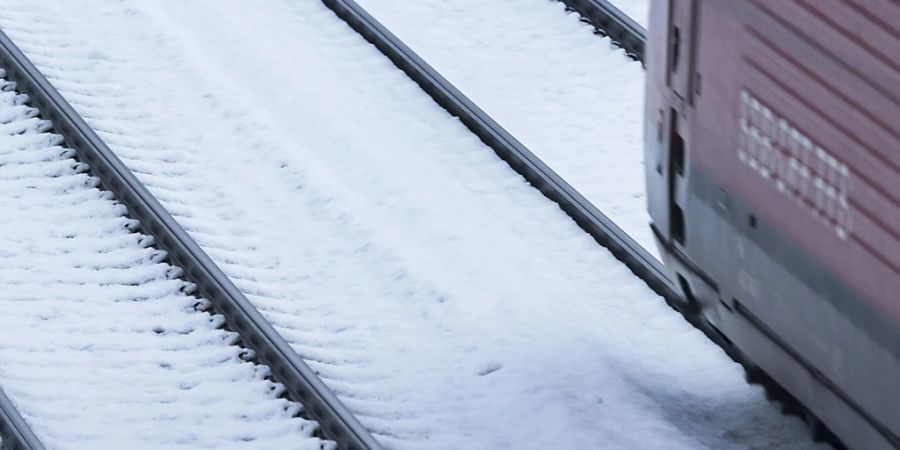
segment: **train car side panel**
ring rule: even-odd
[[[648,47],[647,154],[649,207],[665,261],[697,296],[708,319],[851,444],[870,449],[897,445],[900,425],[900,300],[900,154],[900,135],[890,120],[900,116],[900,61],[900,33],[887,19],[900,15],[900,8],[892,4],[801,0],[699,1],[670,0],[651,13],[658,20],[669,20],[667,36],[652,35]],[[661,79],[659,72],[672,72],[673,34],[678,8],[692,10],[691,43],[680,42],[689,53],[689,73]],[[672,81],[686,77],[691,90],[678,89]],[[855,40],[848,38],[849,29],[867,29]],[[662,171],[650,169],[654,157],[665,163]],[[667,114],[665,122],[653,117]]]

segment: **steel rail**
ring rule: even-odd
[[[0,436],[2,436],[2,450],[44,450],[44,446],[4,392],[0,389]]]
[[[679,291],[668,275],[662,264],[548,166],[464,95],[448,81],[353,0],[321,0],[325,5],[383,53],[412,79],[442,107],[462,121],[466,126],[515,170],[547,197],[555,202],[600,244],[607,248],[655,291],[671,302],[680,302]]]
[[[606,0],[560,0],[571,9],[577,12],[599,31],[606,35],[614,42],[621,46],[626,52],[630,56],[644,64],[646,34],[646,30],[640,25]]]
[[[7,77],[16,82],[19,91],[28,95],[34,107],[38,108],[44,118],[52,121],[55,132],[63,136],[67,145],[76,151],[80,160],[89,164],[93,174],[100,178],[104,188],[112,192],[127,208],[130,215],[141,222],[142,231],[156,238],[156,245],[166,251],[173,265],[183,268],[185,278],[196,285],[200,294],[211,302],[214,309],[226,318],[227,326],[240,335],[243,346],[254,351],[258,362],[270,366],[272,378],[286,387],[287,397],[302,404],[306,415],[319,423],[324,437],[336,441],[340,448],[351,450],[381,449],[379,444],[233,283],[155,198],[74,109],[4,33],[0,30],[0,67],[6,68]],[[13,414],[8,424],[13,427],[23,425]],[[29,445],[28,439],[21,439],[23,448],[38,449],[43,447]],[[5,405],[0,398],[0,410]]]

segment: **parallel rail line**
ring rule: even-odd
[[[661,263],[540,159],[386,28],[353,0],[322,0],[332,11],[375,46],[411,78],[442,107],[455,116],[515,170],[547,197],[555,202],[600,244],[607,248],[655,291],[669,301],[681,301],[679,291],[668,275]]]
[[[605,247],[691,324],[722,349],[735,361],[747,368],[749,376],[786,400],[791,408],[789,395],[764,374],[756,372],[752,363],[729,341],[713,328],[683,296],[680,289],[660,262],[582,195],[419,56],[353,0],[322,0],[333,12],[378,49],[422,88],[439,105],[455,116],[516,171],[543,194],[554,202],[601,245]],[[600,12],[605,11],[604,20],[628,19],[628,23],[619,23],[623,34],[631,33],[625,41],[635,41],[640,43],[635,53],[643,58],[644,29],[639,26],[624,26],[633,21],[603,0],[588,0],[580,3]],[[594,26],[604,26],[602,21]],[[561,0],[568,4],[571,0]]]
[[[606,0],[560,0],[569,8],[579,13],[589,23],[624,49],[628,55],[644,64],[646,34],[646,30],[640,25]]]
[[[311,418],[319,422],[326,436],[346,449],[377,449],[379,445],[233,284],[118,159],[4,34],[0,30],[0,67],[6,67],[9,75],[54,125],[67,142],[103,181],[103,185],[126,205],[129,211],[169,254],[173,261],[226,318],[229,326],[241,334],[244,345],[254,350],[261,363],[270,365],[274,379],[285,385],[290,398],[303,404]],[[611,252],[696,327],[727,352],[732,359],[751,369],[752,364],[697,314],[684,308],[685,301],[661,264],[610,219],[353,0],[321,0],[325,5],[377,48],[412,79],[441,106],[461,121],[515,170],[547,197],[557,203],[577,224]],[[634,59],[644,63],[645,30],[605,0],[560,0],[619,45]],[[0,432],[4,436],[3,449],[43,449],[40,443],[0,390]],[[765,378],[762,383],[777,393],[780,388]]]
[[[548,166],[365,10],[353,0],[320,0],[333,12],[378,49],[423,89],[439,105],[455,116],[499,156],[543,194],[554,202],[601,245],[605,247],[691,324],[725,352],[729,357],[746,369],[748,382],[761,384],[767,391],[767,395],[781,403],[782,411],[807,419],[804,406],[766,374],[761,372],[742,352],[705,320],[693,304],[686,300],[662,264]],[[583,17],[586,21],[623,48],[630,57],[644,65],[646,30],[605,0],[560,0]],[[815,435],[840,449],[840,444],[828,428],[820,428],[817,419],[808,420]]]
[[[17,83],[17,90],[29,96],[34,107],[38,109],[43,117],[53,123],[54,131],[63,137],[67,146],[75,150],[79,159],[89,165],[93,174],[100,178],[103,188],[112,192],[127,208],[130,215],[141,223],[142,231],[153,236],[158,247],[166,251],[172,264],[183,269],[185,279],[193,283],[201,295],[209,300],[213,309],[225,317],[228,328],[240,334],[243,346],[253,351],[258,362],[270,366],[272,378],[285,386],[287,398],[303,405],[305,415],[318,422],[325,438],[335,441],[340,448],[350,450],[381,449],[379,444],[243,294],[90,127],[84,120],[4,33],[0,30],[0,65],[8,79]],[[8,398],[0,390],[0,427],[4,449],[40,450],[44,447]]]
[[[447,80],[383,25],[353,0],[320,0],[351,27],[377,48],[414,81],[439,105],[455,116],[516,171],[543,194],[554,202],[601,245],[605,247],[691,324],[724,350],[733,360],[752,370],[752,365],[741,352],[700,316],[683,297],[680,290],[660,262],[539,158]],[[587,12],[594,11],[594,16],[613,21],[620,20],[618,29],[622,30],[618,38],[639,43],[635,54],[643,58],[645,31],[617,9],[604,0],[570,0],[583,6]],[[770,385],[763,374],[762,384]],[[600,28],[605,21],[593,25]]]

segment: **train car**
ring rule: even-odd
[[[653,229],[665,264],[689,303],[750,361],[806,407],[808,419],[822,422],[850,449],[900,448],[900,135],[900,4],[892,0],[658,0],[652,5],[647,42],[645,156],[648,203]]]

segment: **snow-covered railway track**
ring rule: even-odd
[[[769,407],[758,391],[743,384],[736,366],[666,307],[649,289],[440,107],[386,59],[318,2],[263,0],[248,8],[206,0],[171,2],[89,0],[88,6],[61,1],[6,0],[0,22],[67,98],[269,320],[387,448],[406,449],[493,448],[628,448],[741,448],[775,442],[792,432],[791,426],[770,418]],[[569,16],[576,33],[593,42],[590,29]],[[690,363],[671,354],[673,346],[692,356]],[[535,0],[561,14],[562,4]]]
[[[630,57],[644,63],[645,36],[646,32],[638,23],[618,9],[607,0],[560,0],[570,8],[580,14],[603,35],[609,36],[611,40],[622,47]]]
[[[3,314],[0,318],[0,383],[12,396],[14,403],[0,392],[0,428],[4,448],[20,449],[59,448],[333,448],[379,448],[377,444],[251,304],[5,35],[0,31],[0,191],[0,236],[0,283]]]
[[[442,107],[455,116],[514,169],[547,197],[557,203],[580,227],[611,252],[659,295],[688,322],[724,351],[734,361],[746,370],[748,383],[762,385],[771,399],[782,412],[806,419],[805,407],[789,394],[774,380],[760,371],[732,342],[725,338],[684,298],[659,261],[575,188],[478,106],[363,7],[352,0],[322,0],[326,5],[390,59]],[[613,44],[625,50],[626,55],[641,64],[645,62],[646,29],[606,0],[560,0],[568,10],[576,12],[601,35],[609,37]],[[818,421],[810,421],[814,440],[824,440],[835,446],[840,446],[830,431],[821,429]],[[379,4],[387,12],[392,11],[389,6]]]
[[[509,100],[509,92],[492,95],[484,95],[485,92],[503,91],[501,84],[514,86],[513,92],[522,85],[520,98],[529,98],[535,94],[535,87],[530,85],[529,78],[541,74],[561,84],[571,83],[576,84],[580,81],[577,76],[573,78],[572,72],[560,71],[564,76],[558,77],[546,76],[546,71],[530,69],[516,64],[516,54],[536,49],[526,44],[509,45],[512,36],[516,36],[516,32],[500,31],[483,31],[488,28],[476,18],[478,8],[457,4],[449,7],[426,4],[416,8],[397,8],[388,0],[359,0],[375,10],[375,15],[386,18],[391,26],[396,25],[403,38],[410,38],[414,47],[420,47],[426,51],[427,56],[434,56],[436,64],[443,69],[448,69],[449,74],[465,82],[469,89],[480,95],[476,100],[484,100],[501,113],[499,118],[509,120],[527,134],[532,134],[526,127],[522,127],[522,120],[505,108],[502,100]],[[752,361],[743,354],[740,349],[719,334],[702,316],[699,311],[689,304],[674,291],[668,289],[656,290],[667,299],[668,304],[678,311],[689,323],[702,332],[728,354],[732,360],[742,365],[747,372],[747,380],[752,384],[759,384],[763,386],[774,405],[782,411],[806,420],[811,429],[811,435],[839,447],[840,445],[829,430],[823,428],[817,419],[809,420],[811,416],[803,405],[785,391],[777,382],[758,370]],[[607,0],[560,0],[566,7],[567,11],[575,12],[581,17],[581,21],[593,27],[596,34],[607,37],[614,46],[623,48],[627,56],[642,63],[644,62],[644,50],[646,31],[639,23],[628,16]],[[459,40],[467,42],[491,43],[475,50],[469,49],[472,54],[470,62],[447,55],[466,49],[465,45],[445,43],[438,39],[431,38],[448,32],[466,35]],[[547,153],[538,153],[538,158],[549,155],[548,163],[561,162],[559,168],[572,174],[570,162],[565,160],[559,161],[554,153],[574,150],[575,156],[570,160],[578,162],[580,156],[585,164],[597,158],[578,153],[576,143],[561,150],[546,152],[547,148],[540,148]],[[497,65],[502,66],[510,62],[507,73],[514,76],[502,77],[501,83],[486,77],[479,79],[473,75],[480,70],[497,71]],[[562,206],[587,231],[593,235],[599,242],[604,243],[603,237],[591,232],[591,225],[585,226],[578,219],[578,215],[570,212],[573,208],[568,199],[557,200],[553,195],[547,195]],[[643,270],[639,269],[634,272],[652,286],[663,284],[670,284],[653,279],[656,274],[653,270]],[[400,51],[411,52],[405,43],[385,45],[375,45],[387,53]],[[526,29],[541,25],[522,21],[505,21],[503,25]],[[634,13],[646,13],[645,5],[623,1],[621,6],[629,7]],[[463,116],[462,121],[472,128],[484,127],[483,123],[491,123],[491,127],[496,126],[493,122],[484,120],[472,121]],[[410,23],[429,23],[432,33],[416,32]],[[397,64],[413,78],[419,81],[419,75],[399,58],[391,58],[402,62]],[[562,122],[572,121],[572,116],[587,116],[584,111],[573,111],[562,114]],[[481,8],[481,16],[489,16],[502,13],[502,9]],[[590,201],[605,200],[597,195],[597,189],[593,185],[587,184],[594,196],[586,195]],[[615,76],[601,76],[597,83],[609,82],[615,84],[617,80]],[[633,227],[624,226],[613,233],[624,234],[636,232]],[[435,89],[432,84],[419,82],[431,95],[437,99],[431,91]],[[549,25],[545,35],[553,36],[560,31]],[[549,60],[543,62],[548,65],[559,64],[558,60],[541,55]],[[577,46],[578,41],[560,39],[560,43]],[[357,29],[366,27],[359,24],[365,20],[351,19]],[[462,109],[462,114],[478,115],[483,114],[480,110],[473,114]],[[609,172],[602,172],[594,177],[610,176]],[[460,92],[451,85],[444,90]],[[461,110],[448,107],[455,115]],[[638,257],[636,262],[628,266],[643,264]],[[543,112],[539,107],[530,112],[535,113]],[[572,93],[560,93],[559,97],[563,98]],[[528,65],[534,65],[534,59],[528,59]],[[505,150],[497,150],[495,145],[491,145],[501,155]],[[514,168],[520,161],[510,161]],[[635,260],[627,255],[623,261]],[[635,235],[636,240],[643,241],[643,245],[647,245],[646,240],[641,240]],[[610,101],[615,102],[616,96],[610,96]],[[540,180],[534,185],[540,186],[544,183]],[[528,179],[528,174],[517,168]],[[582,178],[581,183],[581,188],[586,187]],[[378,33],[368,33],[378,38]],[[582,133],[588,131],[582,128],[578,130]],[[382,27],[376,21],[374,27]],[[426,66],[426,71],[435,70]],[[547,144],[537,139],[538,144]],[[546,50],[539,46],[537,50]],[[474,60],[482,64],[473,64]],[[477,67],[472,71],[469,67]],[[556,164],[548,164],[555,168]],[[652,265],[658,265],[654,260]],[[519,33],[518,38],[524,37]],[[458,18],[451,18],[458,14]],[[421,59],[414,54],[414,58]],[[364,34],[369,32],[363,29]]]
[[[389,58],[441,106],[458,118],[477,136],[544,195],[558,204],[580,227],[611,252],[670,305],[681,313],[690,323],[723,349],[737,362],[747,364],[740,352],[724,339],[694,311],[686,307],[686,302],[660,262],[541,159],[527,148],[368,12],[353,0],[322,0],[326,5]],[[605,0],[562,0],[568,7],[578,12],[597,29],[605,32],[638,61],[643,61],[644,29]]]
[[[313,436],[315,424],[295,416],[299,405],[276,396],[281,387],[265,379],[269,368],[243,361],[247,352],[234,344],[238,336],[221,328],[223,317],[193,310],[204,301],[189,294],[193,286],[181,278],[181,270],[165,262],[166,253],[154,247],[152,237],[135,231],[139,222],[126,217],[126,208],[114,200],[110,192],[97,189],[101,183],[76,156],[28,104],[26,96],[10,91],[0,93],[0,228],[0,310],[0,384],[5,387],[41,439],[37,441],[4,401],[5,448],[166,448],[288,446],[298,448],[320,448],[327,444]]]
[[[602,245],[606,247],[654,290],[668,301],[677,304],[682,301],[673,281],[669,278],[660,262],[536,155],[467,97],[457,88],[363,8],[353,0],[322,0],[326,5],[389,58],[441,106],[455,116],[514,169],[547,197],[555,202],[583,229]],[[617,36],[624,42],[631,42],[631,48],[642,53],[642,46],[643,34],[638,34],[642,29],[608,3],[591,1],[584,4],[595,8],[592,17],[602,17],[604,21],[594,25],[599,27],[607,23],[616,23]]]

